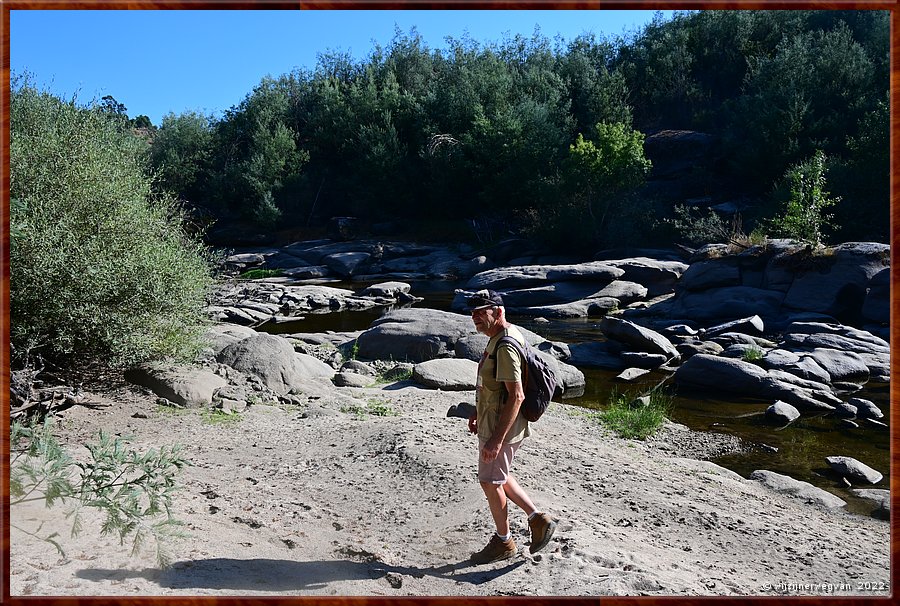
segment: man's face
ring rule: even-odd
[[[489,335],[492,329],[499,321],[499,307],[489,307],[487,308],[474,310],[471,312],[473,324],[478,332]]]

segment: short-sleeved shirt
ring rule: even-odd
[[[503,336],[509,335],[524,345],[525,340],[521,332],[515,326],[511,325],[490,339],[479,363],[476,392],[477,419],[478,437],[482,442],[490,439],[499,421],[506,394],[503,382],[522,382],[521,357],[513,347],[505,343],[497,347],[498,343]],[[528,421],[522,416],[521,409],[503,442],[508,443],[516,443],[531,435]]]

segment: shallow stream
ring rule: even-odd
[[[839,427],[838,418],[826,414],[804,415],[799,420],[784,428],[775,427],[764,420],[763,412],[772,402],[758,400],[718,399],[705,394],[683,393],[674,397],[671,419],[694,430],[732,434],[754,445],[749,452],[717,458],[713,461],[747,478],[754,470],[765,469],[805,481],[836,494],[848,502],[848,510],[869,515],[875,508],[871,501],[857,498],[830,469],[825,461],[826,456],[850,456],[878,470],[885,476],[877,485],[864,487],[889,489],[890,479],[889,429],[859,421],[859,428],[847,429]],[[261,330],[280,334],[364,330],[387,310],[381,308],[366,311],[309,314],[302,320],[265,325]],[[585,395],[565,400],[565,404],[603,410],[611,391],[636,391],[646,389],[666,380],[666,375],[652,372],[644,383],[624,384],[613,381],[618,372],[583,368],[586,380]],[[510,316],[511,321],[550,340],[574,343],[604,339],[595,320],[583,318],[537,323],[532,318]],[[414,306],[450,311],[455,285],[441,281],[411,282],[413,295],[425,298]],[[862,391],[847,397],[859,397],[871,400],[885,413],[884,422],[889,419],[889,386],[871,384]],[[365,284],[353,283],[329,285],[359,291]],[[674,386],[667,382],[667,386],[674,392]]]

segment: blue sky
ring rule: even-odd
[[[217,115],[240,102],[265,75],[278,76],[299,67],[314,67],[318,53],[329,50],[349,51],[358,60],[366,57],[376,42],[386,46],[394,36],[395,24],[405,33],[415,26],[430,48],[443,48],[446,36],[461,38],[465,34],[481,42],[499,41],[505,33],[531,36],[539,25],[541,33],[553,39],[558,33],[568,40],[586,32],[613,37],[635,31],[653,18],[654,11],[593,10],[589,11],[442,11],[420,10],[384,11],[207,11],[203,10],[95,11],[12,10],[10,14],[10,64],[13,74],[29,71],[37,85],[69,100],[74,94],[83,104],[109,94],[127,107],[129,116],[146,115],[158,126],[166,113],[190,110]],[[667,19],[673,11],[663,11]]]

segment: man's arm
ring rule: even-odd
[[[511,382],[503,381],[508,395],[497,424],[491,437],[487,442],[482,450],[481,456],[484,461],[489,462],[495,459],[498,455],[508,432],[512,428],[524,398],[524,392],[521,383],[517,381]]]

